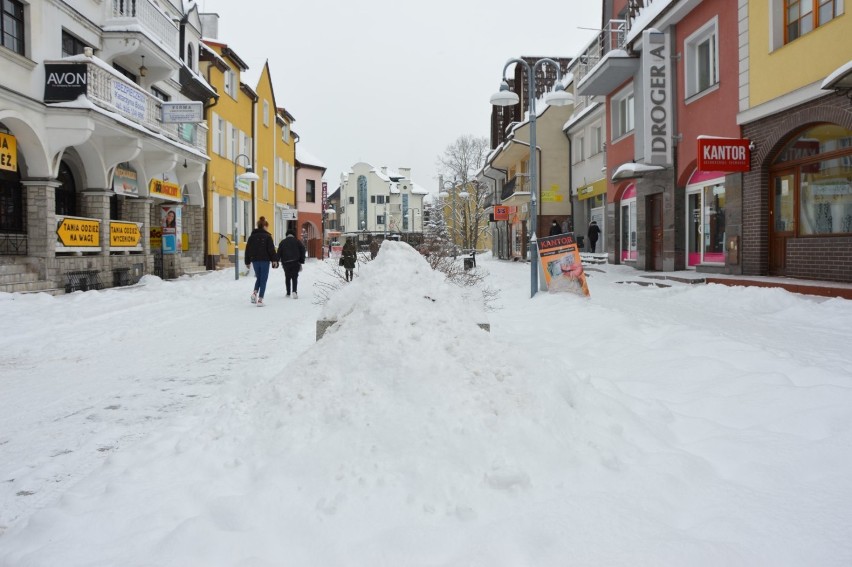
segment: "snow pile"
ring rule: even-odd
[[[852,561],[852,462],[851,301],[812,299],[770,289],[678,285],[665,289],[617,284],[637,273],[614,265],[588,271],[592,300],[565,294],[540,294],[529,300],[529,266],[477,257],[501,292],[502,309],[488,315],[492,333],[481,330],[475,290],[451,287],[406,245],[390,242],[321,308],[310,301],[310,284],[327,276],[330,266],[312,260],[300,279],[300,300],[284,300],[281,269],[273,273],[264,310],[247,302],[253,281],[220,274],[174,282],[151,281],[143,289],[0,301],[0,315],[16,324],[22,336],[0,337],[4,375],[0,412],[0,503],[28,501],[14,491],[64,489],[0,534],[0,567],[95,566],[373,566],[377,565],[576,566],[842,566]],[[63,485],[64,460],[98,453],[87,439],[104,423],[129,429],[124,445],[105,452],[103,463]],[[135,399],[171,412],[152,429],[149,408],[121,414]],[[81,440],[73,453],[42,455],[61,437]],[[317,318],[338,319],[322,340],[312,342]],[[70,321],[77,314],[77,334],[36,321]],[[74,366],[54,350],[61,336],[74,353]],[[103,328],[119,329],[130,314],[138,328],[104,335]],[[176,324],[191,330],[196,339],[179,345]],[[70,381],[56,379],[68,368],[86,368]]]

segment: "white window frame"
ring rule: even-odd
[[[236,74],[229,68],[223,72],[224,90],[229,96],[235,100],[237,99]]]
[[[603,127],[600,123],[595,123],[590,128],[591,135],[589,156],[597,155],[603,151],[604,136]]]
[[[285,143],[289,143],[290,141],[290,130],[289,126],[286,122],[282,124],[282,139]]]
[[[574,142],[574,152],[575,158],[574,163],[579,163],[585,160],[585,132],[575,135]]]
[[[683,52],[685,53],[684,66],[685,98],[689,99],[697,95],[709,92],[718,88],[720,72],[719,67],[720,62],[719,55],[719,31],[718,16],[716,16],[684,40],[684,47]],[[705,62],[708,68],[709,75],[707,78],[708,84],[704,86],[699,85],[700,75],[702,67],[702,59],[706,56],[709,60]],[[701,46],[707,46],[708,53],[702,55]]]
[[[269,199],[269,173],[268,168],[264,167],[262,169],[262,196],[263,200],[268,201]]]
[[[629,85],[612,98],[611,106],[612,122],[612,139],[616,140],[633,133],[635,126],[635,102],[633,85]]]
[[[269,103],[266,99],[263,102],[263,125],[266,127],[270,126],[269,125]]]

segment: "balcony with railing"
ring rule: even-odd
[[[108,12],[104,28],[104,32],[140,31],[172,56],[177,56],[179,43],[179,29],[170,16],[159,7],[151,0],[112,0],[107,8]]]
[[[501,200],[504,201],[519,193],[529,193],[530,182],[528,174],[518,174],[507,181],[504,185],[501,192]]]
[[[86,97],[95,106],[116,114],[129,121],[143,126],[155,134],[163,136],[177,144],[192,147],[206,155],[208,129],[205,123],[193,124],[177,124],[163,123],[161,101],[106,65],[98,59],[93,59],[86,62],[87,72]],[[45,61],[55,65],[80,65],[79,60],[66,61]]]
[[[632,76],[638,68],[639,62],[638,57],[628,53],[625,40],[629,30],[629,22],[625,20],[610,20],[594,40],[590,42],[583,52],[578,56],[579,62],[575,70],[575,80],[577,95],[606,95]]]

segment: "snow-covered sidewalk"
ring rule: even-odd
[[[274,272],[263,310],[248,303],[252,282],[224,272],[166,283],[150,277],[141,288],[72,294],[64,297],[0,295],[0,315],[9,329],[0,342],[0,566],[473,565],[840,566],[852,563],[852,373],[852,302],[810,298],[772,289],[676,284],[663,288],[619,284],[631,270],[611,265],[590,273],[591,298],[543,293],[529,300],[529,266],[477,257],[489,285],[500,289],[497,310],[483,314],[474,308],[475,296],[448,285],[407,245],[391,242],[323,307],[312,302],[313,283],[328,280],[329,265],[311,260],[300,278],[300,300],[284,299],[282,270]],[[314,343],[316,319],[329,315],[340,323]],[[483,316],[492,325],[490,334],[475,326]]]

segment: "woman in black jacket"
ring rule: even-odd
[[[298,286],[298,277],[306,258],[306,249],[303,243],[299,240],[295,238],[295,234],[292,230],[288,230],[285,237],[280,243],[277,251],[279,259],[285,272],[286,295],[290,298],[292,286],[292,297],[297,300],[298,296],[297,288]]]
[[[252,265],[256,275],[256,280],[250,301],[260,307],[264,305],[263,301],[271,263],[273,267],[277,268],[277,258],[274,243],[271,235],[266,229],[268,223],[262,215],[257,222],[257,228],[253,230],[246,243],[245,258],[246,266]]]

